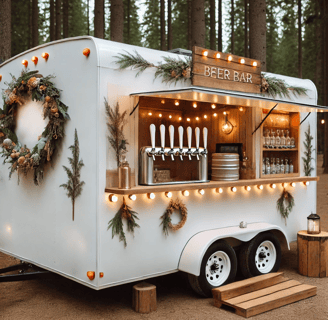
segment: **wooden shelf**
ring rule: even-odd
[[[272,148],[274,149],[269,148],[271,149],[267,148],[263,148],[262,151],[276,152],[285,151],[285,152],[288,151],[298,151],[298,148],[284,149],[276,149]]]
[[[145,186],[137,186],[130,189],[106,188],[105,192],[109,193],[122,195],[137,194],[154,193],[159,192],[174,191],[193,190],[202,189],[219,188],[251,186],[253,185],[286,183],[296,182],[317,181],[319,180],[319,177],[285,177],[281,178],[272,176],[270,179],[255,179],[232,181],[212,181],[204,183],[177,184],[167,185]]]
[[[298,173],[290,173],[288,174],[267,174],[263,175],[262,173],[261,179],[266,179],[283,178],[291,178],[298,177],[301,175]]]

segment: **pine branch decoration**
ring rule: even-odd
[[[114,218],[109,221],[107,230],[112,229],[112,239],[116,235],[120,236],[119,237],[119,241],[123,241],[124,243],[124,247],[128,246],[127,245],[126,238],[123,228],[123,219],[127,219],[127,231],[131,232],[134,236],[134,229],[137,227],[141,227],[136,223],[136,219],[139,220],[138,215],[137,217],[138,212],[132,211],[130,207],[126,204],[125,198],[123,196],[123,201],[122,205],[114,217]]]
[[[67,168],[69,167],[63,166],[63,167],[68,177],[68,182],[59,186],[67,190],[67,195],[72,201],[72,219],[74,222],[75,200],[76,198],[82,194],[82,188],[85,183],[84,181],[80,181],[80,173],[81,169],[84,165],[83,160],[79,160],[80,151],[79,146],[79,142],[77,132],[75,128],[74,144],[69,147],[72,152],[72,158],[68,158],[70,164],[72,169]]]
[[[287,219],[295,204],[294,198],[284,187],[284,189],[281,195],[277,201],[277,209],[285,220],[285,224],[287,225]]]
[[[310,132],[310,126],[309,124],[308,129],[305,133],[305,141],[303,142],[305,149],[304,153],[305,157],[302,157],[303,161],[304,171],[305,176],[311,176],[311,171],[315,169],[311,166],[311,161],[315,159],[312,157],[312,153],[314,150],[312,143],[313,137]]]
[[[111,108],[106,99],[105,100],[105,104],[106,114],[108,118],[107,122],[107,126],[109,133],[108,140],[111,146],[115,150],[116,156],[117,165],[119,168],[120,159],[121,155],[127,152],[126,144],[127,145],[129,144],[126,139],[123,132],[124,125],[127,123],[126,116],[127,116],[127,112],[120,113],[119,108],[119,104],[117,103],[115,108]]]
[[[292,92],[295,96],[302,95],[306,95],[307,89],[301,87],[293,86],[289,86],[284,80],[275,78],[276,77],[271,77],[264,74],[265,75],[262,75],[265,81],[266,85],[262,86],[262,92],[266,93],[274,98],[278,95],[282,98],[284,98],[283,97],[291,99],[290,92]]]

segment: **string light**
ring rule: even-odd
[[[183,190],[182,193],[182,195],[188,197],[189,195],[189,191],[187,190]]]
[[[207,117],[207,115],[204,115],[205,120]]]
[[[259,185],[256,187],[260,190],[263,190],[263,185]]]
[[[41,57],[45,59],[47,61],[49,57],[49,54],[45,52],[43,53],[42,53]]]
[[[136,199],[137,198],[135,194],[132,194],[128,196],[130,200],[135,201]]]
[[[282,183],[282,187],[285,187],[285,183]]]
[[[110,194],[108,198],[110,202],[117,202],[118,201],[118,197],[114,194]]]
[[[321,121],[321,124],[325,124],[325,120],[323,118]]]
[[[231,187],[231,191],[234,192],[238,191],[237,190],[237,188],[235,187]]]
[[[224,115],[228,114],[224,111],[223,114]]]
[[[193,108],[197,108],[197,103],[195,101],[193,104]]]
[[[215,103],[214,105],[213,103],[211,106],[212,109],[215,109],[216,107]]]
[[[199,119],[199,117],[196,117],[197,122]]]
[[[162,114],[159,114],[160,119],[162,116]]]
[[[243,112],[242,111],[244,110],[243,107],[239,107],[239,111]]]
[[[302,183],[306,186],[309,186],[309,181],[307,181],[305,182]]]
[[[233,59],[231,55],[228,56],[228,61],[232,61],[232,59]]]
[[[170,120],[172,117],[172,115],[169,115]]]
[[[217,117],[217,113],[214,113],[213,116],[216,117]]]
[[[147,196],[149,199],[154,199],[155,198],[155,194],[153,193],[148,193]]]
[[[223,189],[221,188],[217,188],[216,191],[216,193],[221,193],[219,194],[223,193]]]
[[[208,51],[206,50],[204,51],[203,51],[202,55],[203,53],[203,56],[207,57],[208,55]]]
[[[257,67],[257,62],[255,60],[252,65],[255,67]]]
[[[204,195],[205,193],[204,189],[199,189],[198,192],[200,195]]]
[[[295,182],[294,182],[290,183],[291,188],[292,187],[295,187],[296,186]]]
[[[165,100],[163,98],[161,101],[162,104],[165,104]]]
[[[190,122],[190,118],[187,118],[187,121]]]
[[[182,117],[179,117],[180,122],[182,119]]]
[[[245,63],[245,59],[242,58],[240,61],[241,64],[244,64]]]
[[[150,116],[153,114],[150,112],[147,114]]]
[[[218,60],[221,56],[220,53],[216,53],[216,57]]]
[[[35,56],[33,56],[31,60],[36,66],[38,62],[38,58]]]
[[[172,192],[165,192],[165,196],[168,198],[172,198]]]
[[[270,186],[273,190],[274,189],[276,188],[276,184],[270,184]]]
[[[179,101],[175,101],[175,105],[178,106],[179,106]]]
[[[250,186],[246,186],[244,187],[246,191],[250,191],[251,189],[251,187]]]
[[[28,63],[28,61],[26,60],[22,60],[22,65],[24,65],[27,69]]]

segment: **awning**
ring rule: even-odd
[[[200,87],[185,87],[187,88],[158,91],[133,93],[130,96],[144,96],[158,98],[175,99],[191,101],[198,101],[218,104],[227,105],[251,107],[258,107],[266,109],[270,109],[278,103],[278,106],[274,109],[277,110],[292,112],[328,112],[328,107],[321,106],[292,101],[271,98],[266,96],[249,94],[249,93],[227,91]]]

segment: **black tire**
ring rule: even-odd
[[[212,295],[211,289],[218,287],[229,283],[234,281],[236,275],[237,269],[237,258],[234,250],[228,243],[223,240],[219,240],[221,241],[216,242],[209,247],[204,256],[201,265],[200,275],[198,276],[188,274],[188,279],[191,286],[194,291],[199,294],[206,297],[211,297]],[[226,280],[218,286],[214,286],[208,282],[206,274],[206,267],[208,260],[212,254],[221,251],[229,257],[230,263],[230,269],[229,274]]]
[[[276,236],[268,231],[264,233],[260,233],[249,242],[245,243],[242,247],[239,254],[239,266],[244,277],[248,278],[260,275],[278,271],[281,261],[281,248],[280,243]],[[266,246],[262,246],[263,250],[263,258],[256,255],[257,250],[261,244],[266,241],[271,242],[274,246],[276,254],[275,260],[270,260],[270,257],[266,256],[268,248]],[[264,264],[268,263],[265,261],[269,261],[268,267]],[[255,258],[260,259],[257,263]],[[263,263],[263,270],[262,267],[262,261]],[[269,258],[269,260],[264,259]]]

